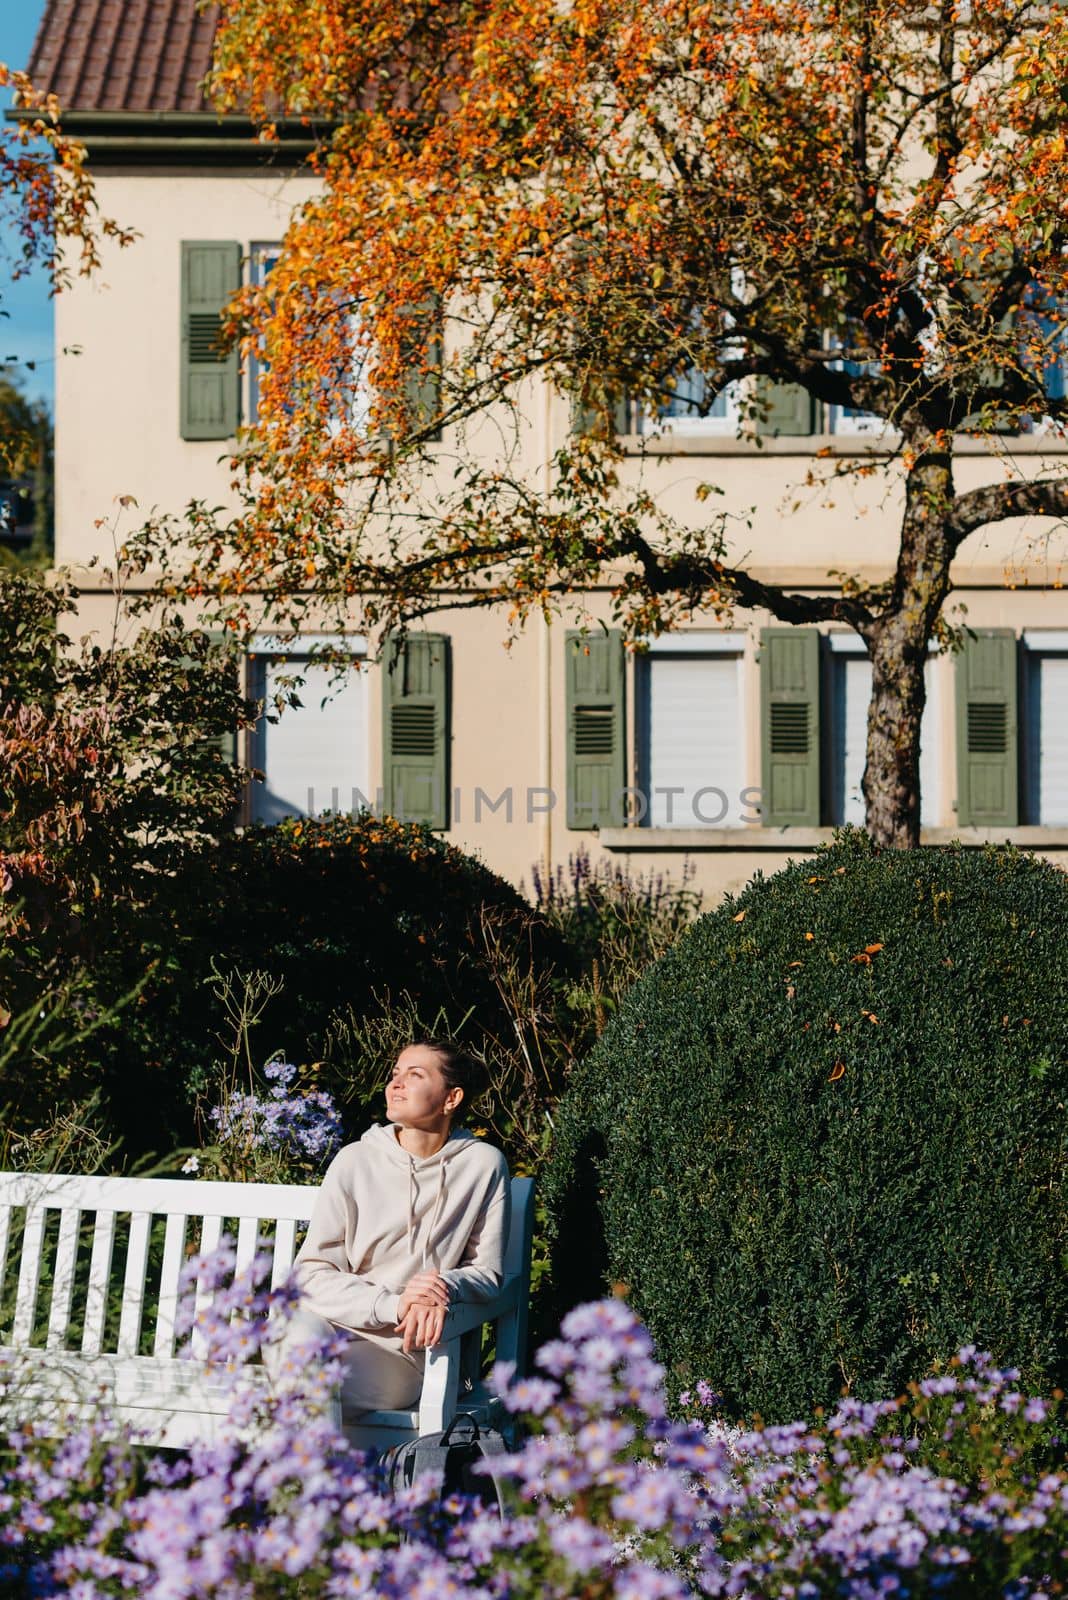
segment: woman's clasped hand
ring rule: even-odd
[[[397,1330],[403,1337],[403,1351],[429,1348],[441,1341],[449,1303],[449,1286],[439,1273],[431,1270],[414,1274],[401,1294]]]

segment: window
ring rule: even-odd
[[[826,409],[828,431],[836,435],[851,436],[882,435],[888,427],[885,418],[857,408],[830,404]],[[834,370],[844,370],[853,375],[861,375],[861,364],[853,362],[834,363]]]
[[[312,646],[329,642],[319,638],[298,640],[294,647],[281,652],[276,641],[266,640],[250,655],[252,694],[264,702],[265,712],[253,733],[252,764],[265,775],[252,786],[251,811],[254,822],[274,823],[288,816],[307,816],[329,811],[348,812],[375,801],[370,789],[368,738],[368,688],[366,672],[351,670],[340,677],[337,667],[308,658]],[[298,676],[303,680],[295,687],[300,705],[287,705],[275,721],[267,720],[276,696],[285,692],[286,681]],[[365,653],[364,641],[350,638],[345,644],[354,656]]]
[[[1054,303],[1047,297],[1043,309],[1043,298],[1036,289],[1027,295],[1018,325],[1023,346],[1022,359],[1024,367],[1035,372],[1040,371],[1044,390],[1049,399],[1062,402],[1068,395],[1068,329],[1060,316],[1050,315]],[[1063,421],[1054,422],[1047,414],[1037,418],[1025,419],[1022,425],[1027,432],[1042,433],[1063,428]]]
[[[675,374],[672,389],[656,412],[640,418],[641,431],[650,434],[674,433],[689,436],[736,436],[739,431],[740,382],[731,382],[713,394],[706,374],[694,363]],[[737,341],[728,339],[722,350],[722,359],[726,365],[744,353]],[[738,268],[732,270],[732,285],[735,295],[744,296],[744,276]],[[734,326],[734,319],[727,312],[724,326],[729,329]],[[700,326],[700,315],[694,312],[693,325],[696,333]]]
[[[250,252],[249,276],[252,287],[261,287],[267,280],[281,253],[281,243],[253,243]],[[253,420],[258,416],[260,376],[265,369],[265,362],[261,356],[253,356],[249,362],[248,380],[249,390],[248,417]]]
[[[1021,731],[1022,741],[1022,821],[1036,826],[1068,826],[1068,631],[1032,631],[1024,634]]]
[[[646,656],[636,662],[638,785],[644,800],[643,824],[655,827],[727,827],[740,825],[744,782],[743,722],[740,672],[744,635],[688,632],[655,640]]]
[[[848,436],[881,435],[887,427],[885,419],[874,414],[854,407],[829,404],[826,409],[828,431],[838,435]],[[846,359],[831,362],[831,370],[845,372],[851,376],[878,375],[880,367],[878,362],[862,362]],[[829,344],[832,350],[841,348],[841,341],[832,337]]]
[[[677,382],[673,392],[655,415],[641,414],[641,431],[648,434],[674,433],[695,436],[736,436],[739,428],[739,383],[733,381],[710,400],[706,377],[695,368],[690,368]]]
[[[370,413],[370,390],[366,376],[367,354],[360,345],[358,336],[359,326],[356,316],[350,316],[351,344],[360,366],[353,384],[347,423],[357,429],[366,428]],[[249,282],[256,287],[261,287],[268,282],[271,273],[280,258],[283,246],[280,242],[259,242],[251,245],[249,260]],[[258,417],[260,398],[260,382],[269,365],[264,354],[251,356],[248,366],[248,417],[254,421]],[[332,422],[333,432],[338,432],[341,419],[335,417]]]
[[[826,759],[825,820],[832,825],[865,824],[865,806],[861,786],[866,759],[867,721],[872,681],[871,662],[854,636],[831,635],[828,640]],[[940,822],[942,801],[938,755],[940,745],[939,704],[932,696],[931,661],[925,667],[927,697],[922,724],[920,758],[921,822],[926,826],[936,826]]]

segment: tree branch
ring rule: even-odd
[[[1062,518],[1068,518],[1068,480],[1037,479],[1027,482],[995,484],[971,490],[956,496],[947,523],[947,529],[953,554],[968,535],[991,523],[1029,515]]]
[[[625,542],[626,553],[632,555],[641,565],[645,584],[651,592],[658,595],[676,593],[688,596],[697,604],[711,591],[730,591],[737,603],[747,609],[766,609],[780,621],[799,624],[842,620],[863,634],[874,620],[872,613],[860,599],[854,597],[788,593],[777,585],[764,583],[745,570],[726,566],[716,558],[701,559],[690,554],[663,554],[656,552],[643,536],[634,532]]]

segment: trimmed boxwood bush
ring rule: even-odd
[[[786,1420],[848,1391],[866,1398],[891,1392],[973,1340],[1039,1383],[1068,1381],[1068,1218],[1064,1190],[1068,1091],[1068,885],[1054,866],[1007,849],[878,852],[860,832],[846,832],[832,846],[750,886],[701,920],[641,979],[578,1073],[559,1112],[556,1146],[546,1185],[555,1234],[555,1276],[563,1300],[596,1294],[598,1278],[623,1284],[680,1382],[701,1375],[723,1390],[729,1410]]]

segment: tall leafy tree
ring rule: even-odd
[[[567,602],[608,576],[618,617],[632,634],[665,628],[691,612],[758,606],[785,623],[846,622],[863,638],[874,666],[864,787],[869,831],[887,846],[915,842],[919,827],[918,746],[928,642],[944,630],[953,558],[984,525],[1025,516],[1060,518],[1068,508],[1068,485],[1052,471],[1030,476],[1004,451],[984,487],[957,489],[953,446],[963,433],[1046,428],[1058,434],[1067,403],[1056,395],[1067,297],[1068,12],[1035,0],[737,0],[328,0],[221,0],[215,83],[222,105],[250,107],[266,138],[280,114],[327,120],[315,163],[324,187],[294,218],[280,262],[235,317],[261,364],[261,414],[244,450],[247,514],[203,551],[198,581],[222,560],[231,587],[263,587],[287,607],[362,594],[369,619],[402,623],[442,605],[509,605],[514,619]],[[622,459],[612,426],[621,398],[654,414],[698,373],[698,409],[738,383],[742,429],[760,421],[779,385],[797,385],[816,401],[874,413],[888,429],[882,454],[825,469],[885,472],[898,486],[902,508],[897,558],[881,583],[839,576],[823,594],[788,592],[732,558],[732,524],[698,499],[690,521],[670,520]],[[530,470],[522,450],[537,380],[569,396],[581,426],[545,469]],[[842,522],[841,545],[861,562],[868,531]],[[428,447],[446,429],[436,464]]]

